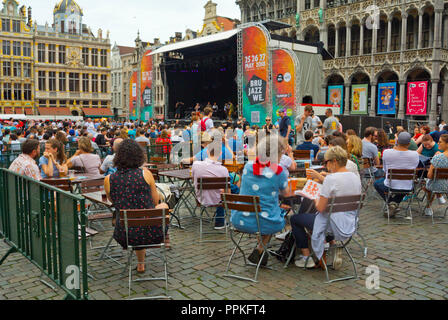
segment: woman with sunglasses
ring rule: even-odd
[[[311,268],[315,267],[315,263],[312,259],[308,259],[311,254],[308,245],[308,240],[305,228],[312,232],[312,246],[318,260],[322,258],[324,251],[324,242],[335,244],[335,240],[344,240],[352,236],[356,229],[356,222],[357,212],[340,212],[332,213],[329,224],[327,212],[325,214],[329,199],[337,197],[361,195],[361,181],[354,173],[350,172],[346,169],[348,158],[347,152],[338,146],[329,149],[325,154],[325,165],[329,173],[323,182],[320,198],[314,201],[318,214],[298,214],[291,217],[292,232],[296,241],[297,248],[301,250],[302,254],[295,263],[297,267],[305,268],[303,267]],[[334,255],[333,267],[337,270],[342,266],[342,254],[341,249],[337,248]],[[326,231],[329,231],[335,237],[325,237]]]

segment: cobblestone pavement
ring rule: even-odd
[[[361,214],[361,232],[367,240],[368,248],[368,255],[365,259],[360,248],[356,243],[349,244],[357,264],[360,279],[326,284],[324,271],[316,269],[306,271],[291,265],[286,269],[275,258],[270,261],[275,270],[261,269],[259,276],[259,283],[253,283],[223,277],[229,255],[232,249],[231,242],[211,243],[199,243],[199,221],[184,214],[185,230],[171,228],[172,249],[168,252],[169,266],[169,295],[176,300],[200,299],[227,300],[238,300],[337,299],[352,299],[383,300],[410,299],[424,300],[433,299],[448,299],[448,225],[432,225],[431,219],[417,215],[413,225],[388,225],[381,212],[382,202],[370,199]],[[54,291],[40,282],[40,271],[19,254],[15,252],[0,268],[0,300],[9,299],[62,299],[64,295],[62,290]],[[96,280],[89,279],[89,291],[91,299],[111,300],[126,299],[128,294],[128,284],[127,277],[122,277],[121,272],[123,268],[110,260],[98,261],[100,252],[96,250],[89,250],[89,271]],[[133,283],[133,297],[164,294],[164,281]],[[366,289],[366,268],[371,265],[377,265],[380,270],[380,290]],[[93,239],[94,245],[105,244],[112,234],[111,230],[102,232]],[[162,265],[150,255],[147,269],[151,268],[161,274]],[[248,254],[256,243],[253,237],[243,244]],[[253,269],[236,265],[235,270],[251,276]],[[345,256],[342,272],[352,271],[348,257]],[[7,252],[8,246],[1,241],[0,246],[0,257]],[[280,241],[273,240],[274,247],[279,247]],[[121,249],[114,248],[114,253],[121,253]],[[124,262],[124,257],[117,260]],[[156,273],[146,272],[152,276]]]

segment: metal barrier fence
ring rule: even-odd
[[[363,137],[365,129],[369,127],[373,127],[381,129],[385,129],[386,123],[389,122],[394,129],[394,133],[397,126],[401,126],[412,134],[413,132],[413,127],[411,128],[410,120],[404,119],[387,118],[381,117],[358,116],[354,116],[338,115],[343,126],[344,133],[349,129],[353,129],[361,137]]]
[[[0,169],[0,235],[11,248],[4,257],[0,259],[0,266],[12,252],[19,252],[37,267],[66,293],[66,299],[84,300],[88,298],[86,230],[87,220],[85,209],[85,201],[82,197],[72,194],[4,169]]]

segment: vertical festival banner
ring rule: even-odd
[[[269,66],[268,45],[267,34],[259,27],[254,26],[246,28],[242,31],[243,35],[243,108],[243,115],[251,125],[258,124],[265,124],[265,119],[268,113],[269,100],[268,87]]]
[[[428,81],[420,81],[418,82],[412,82],[408,83],[407,94],[407,108],[406,115],[427,115],[427,103],[428,85]]]
[[[289,52],[283,49],[277,49],[272,52],[273,84],[273,108],[272,123],[275,123],[279,117],[278,112],[281,109],[286,109],[286,113],[291,119],[291,123],[294,123],[294,113],[296,94],[295,90],[296,86],[296,67],[293,58]]]
[[[368,86],[369,85],[366,84],[362,85],[352,85],[352,97],[351,114],[367,114],[368,92]]]
[[[397,83],[382,83],[378,84],[378,114],[383,115],[391,115],[389,114],[396,115],[396,105],[397,87]]]
[[[132,120],[136,120],[138,119],[137,110],[137,80],[138,82],[137,76],[138,76],[137,72],[134,72],[130,80],[129,87],[129,118]]]
[[[140,119],[146,122],[153,117],[153,108],[152,93],[153,71],[153,65],[152,56],[149,56],[152,50],[147,50],[143,56],[141,63],[141,107],[141,112]]]
[[[335,85],[333,86],[328,86],[328,104],[331,105],[336,106],[334,107],[339,106],[340,110],[340,114],[343,114],[344,94],[344,86],[342,85]]]

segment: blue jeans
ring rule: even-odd
[[[374,186],[379,195],[386,201],[387,197],[386,193],[390,191],[401,192],[405,191],[403,190],[399,190],[391,189],[384,184],[385,180],[385,178],[384,178],[377,180],[374,184]],[[389,203],[394,202],[398,204],[400,204],[405,196],[406,195],[402,195],[398,194],[391,197],[390,196]]]

